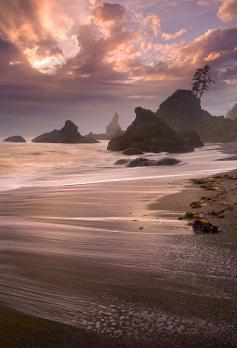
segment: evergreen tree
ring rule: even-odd
[[[193,83],[192,84],[192,90],[194,94],[197,98],[201,99],[202,96],[205,90],[208,90],[208,88],[211,83],[215,83],[212,79],[211,77],[210,68],[208,65],[206,65],[202,68],[197,69],[192,79]]]

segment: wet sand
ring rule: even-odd
[[[67,347],[74,348],[80,347],[85,348],[97,347],[106,348],[110,347],[113,348],[120,348],[124,347],[111,338],[100,336],[92,332],[87,332],[86,330],[80,329],[67,325],[26,315],[8,308],[0,307],[0,329],[1,333],[0,346],[2,348],[27,348],[31,347],[38,348],[44,348],[48,347],[59,348],[63,348]]]
[[[224,336],[221,340],[212,335],[204,337],[181,334],[177,335],[160,335],[156,342],[145,342],[130,340],[123,338],[113,338],[71,326],[39,318],[26,315],[8,308],[0,307],[0,317],[1,339],[0,346],[4,348],[52,348],[79,348],[131,348],[141,348],[192,347],[196,348],[201,347],[222,347],[231,348],[237,345],[231,344],[228,336]]]
[[[115,182],[56,188],[30,188],[1,193],[0,197],[1,221],[1,270],[0,301],[4,307],[16,309],[30,316],[8,312],[8,316],[15,318],[17,325],[30,321],[32,325],[32,331],[16,331],[16,336],[25,342],[27,347],[45,346],[42,342],[46,342],[44,334],[38,331],[40,327],[47,327],[46,322],[36,319],[29,320],[32,315],[62,324],[49,324],[49,337],[54,330],[58,331],[56,342],[51,342],[49,347],[58,347],[69,335],[76,342],[83,336],[84,343],[79,346],[90,347],[91,337],[98,337],[98,347],[109,346],[120,346],[155,347],[235,347],[237,340],[237,334],[234,326],[237,320],[236,311],[236,255],[232,245],[224,244],[218,240],[197,238],[185,221],[177,221],[180,211],[168,204],[173,211],[166,211],[165,201],[154,208],[154,204],[168,193],[174,194],[187,185],[187,181],[174,178],[155,179]],[[3,319],[5,313],[1,317],[1,326],[7,325],[5,336],[6,344],[10,321],[6,324]],[[69,347],[78,346],[73,340]],[[12,343],[11,347],[18,347],[19,343]],[[107,345],[107,339],[113,340]]]

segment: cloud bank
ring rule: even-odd
[[[101,110],[95,127],[100,128],[100,119],[104,120],[112,104],[126,116],[139,100],[146,105],[156,108],[160,100],[176,88],[189,88],[192,74],[195,69],[207,63],[211,66],[214,77],[217,81],[214,91],[218,100],[221,92],[226,94],[226,104],[233,102],[233,92],[237,79],[237,26],[234,20],[236,16],[236,1],[226,0],[219,2],[208,0],[209,6],[213,6],[212,18],[207,22],[205,31],[198,23],[194,29],[186,15],[195,16],[197,11],[207,11],[207,1],[197,3],[191,0],[173,1],[149,1],[145,4],[139,0],[117,1],[106,2],[94,0],[89,1],[83,0],[42,0],[2,0],[0,4],[0,56],[2,73],[0,77],[0,103],[1,109],[0,118],[6,127],[9,119],[23,115],[28,119],[41,116],[44,121],[50,117],[62,117],[63,110],[73,114],[77,111],[85,115],[85,119],[96,110]],[[212,19],[214,24],[219,20],[219,26],[211,27],[207,26]],[[176,14],[176,21],[172,20],[171,15]],[[185,28],[179,23],[185,19]],[[216,96],[212,94],[213,101]]]

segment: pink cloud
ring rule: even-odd
[[[162,33],[162,38],[166,41],[172,40],[178,37],[180,37],[184,35],[187,31],[186,29],[180,29],[180,30],[172,34],[170,33]]]
[[[225,22],[225,21],[229,21],[233,20],[237,18],[237,1],[235,0],[220,0],[221,2],[221,4],[218,11],[218,14],[217,14],[220,19]]]

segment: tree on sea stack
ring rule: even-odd
[[[197,98],[201,99],[202,96],[205,90],[208,90],[210,84],[215,82],[216,81],[212,80],[210,70],[211,68],[207,65],[206,65],[202,68],[197,69],[192,79],[193,80],[192,87],[192,91]]]

